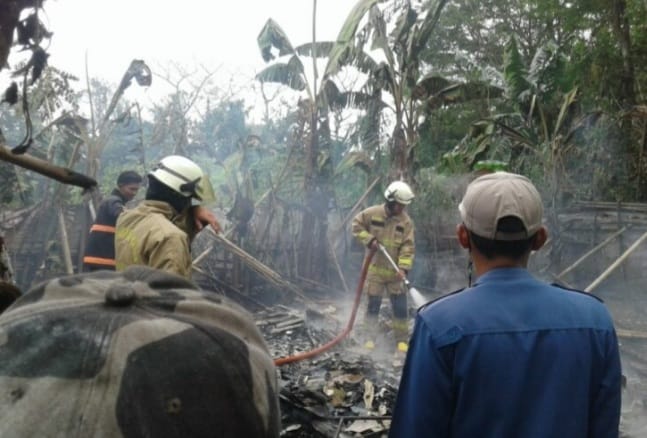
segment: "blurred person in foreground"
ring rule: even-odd
[[[142,266],[133,266],[122,272],[100,271],[56,278],[37,285],[17,300],[0,318],[0,437],[157,437],[161,438],[210,437],[279,437],[280,418],[276,369],[263,338],[249,313],[223,296],[201,290],[184,278]]]
[[[142,177],[135,171],[129,170],[120,173],[117,179],[117,187],[113,189],[110,195],[101,202],[97,210],[96,218],[91,228],[85,248],[83,260],[83,271],[87,272],[104,269],[109,270],[115,270],[115,249],[114,237],[117,218],[125,210],[125,204],[135,197],[141,187]]]
[[[193,202],[211,202],[215,197],[208,177],[196,163],[184,156],[173,155],[163,158],[148,175],[148,185],[145,198],[137,207],[120,215],[117,221],[115,239],[116,261],[116,269],[120,271],[131,265],[143,265],[167,271],[190,279],[192,262],[190,246],[195,235],[206,225],[210,225],[215,232],[220,232],[220,226],[214,214],[202,205],[193,206]]]
[[[365,348],[374,349],[378,330],[379,313],[383,297],[386,293],[390,299],[393,312],[392,327],[396,343],[396,353],[406,353],[409,335],[408,322],[407,292],[403,282],[412,267],[415,251],[413,222],[405,210],[414,198],[414,193],[408,184],[402,181],[393,181],[384,192],[385,202],[368,208],[358,213],[352,221],[352,234],[368,251],[374,253],[369,267],[364,289],[369,298],[364,321],[364,330],[366,339]],[[377,248],[381,243],[399,268],[398,272]]]
[[[459,208],[462,223],[456,227],[459,244],[469,252],[477,277],[475,284],[427,304],[418,313],[394,409],[390,435],[395,438],[418,437],[549,438],[617,437],[621,402],[621,372],[617,338],[609,312],[601,301],[588,293],[561,288],[538,281],[526,269],[530,253],[540,249],[547,240],[547,230],[542,224],[543,207],[540,195],[532,183],[520,174],[497,172],[479,177],[468,186]]]

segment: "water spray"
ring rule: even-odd
[[[423,295],[414,287],[413,287],[408,279],[404,275],[403,281],[408,290],[414,304],[417,307],[424,305],[427,301]],[[382,244],[378,242],[378,247],[381,252],[388,261],[397,273],[400,273],[400,269],[386,249]]]

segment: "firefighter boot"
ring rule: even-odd
[[[393,310],[393,314],[392,327],[394,336],[396,343],[396,354],[404,355],[408,349],[408,339],[409,341],[408,325],[407,296],[405,292],[398,294],[392,294],[390,297]]]
[[[368,298],[367,309],[364,321],[364,330],[365,348],[372,350],[375,348],[375,340],[377,339],[379,327],[379,313],[382,301],[382,297],[378,295],[369,295]]]
[[[373,350],[375,347],[375,341],[377,336],[378,330],[378,315],[369,315],[367,314],[364,320],[364,325],[363,329],[364,335],[363,337],[365,341],[364,347],[369,350]]]
[[[408,350],[408,322],[406,319],[394,318],[392,322],[392,326],[397,348],[396,350],[396,354],[405,354]]]

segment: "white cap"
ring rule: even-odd
[[[496,172],[481,176],[470,183],[459,206],[461,218],[466,228],[475,234],[486,239],[510,241],[527,239],[536,233],[542,226],[543,206],[541,197],[536,188],[529,179],[521,175],[505,172]],[[517,217],[523,224],[526,231],[512,233],[497,231],[497,226],[500,219],[509,216]]]

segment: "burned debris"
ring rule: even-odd
[[[282,437],[319,437],[386,436],[389,426],[391,411],[396,395],[401,368],[393,366],[392,358],[380,352],[375,354],[365,351],[352,334],[337,346],[309,360],[290,363],[279,368],[280,395],[283,427]],[[341,326],[331,316],[336,310],[332,304],[323,308],[323,312],[314,310],[298,311],[281,303],[254,314],[256,322],[264,335],[274,358],[285,357],[313,349],[335,337]]]

